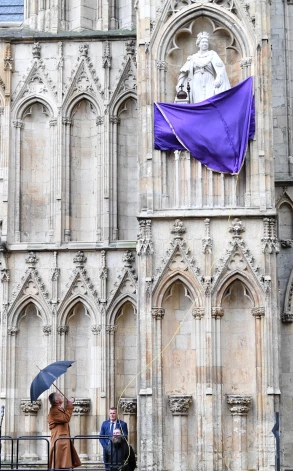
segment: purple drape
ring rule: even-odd
[[[188,104],[154,103],[154,125],[155,149],[164,150],[188,150],[190,154],[210,169],[224,173],[237,174],[241,169],[245,155],[248,141],[254,137],[255,129],[255,116],[253,92],[253,81],[252,76],[232,88],[197,104]]]

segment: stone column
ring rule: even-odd
[[[64,131],[63,137],[64,141],[65,167],[65,188],[64,207],[65,205],[64,240],[66,242],[70,242],[71,235],[70,214],[70,151],[71,131],[71,127],[73,123],[72,119],[66,118],[63,119]]]
[[[137,448],[137,399],[135,398],[127,398],[125,397],[120,399],[120,405],[122,410],[124,414],[128,416],[128,420],[126,419],[127,424],[128,422],[128,432],[129,430],[128,438],[129,442],[132,446],[135,452],[136,452]]]
[[[41,407],[41,400],[39,400],[32,402],[28,399],[21,399],[21,409],[25,415],[25,435],[31,436],[35,436],[37,431],[36,428],[36,420],[37,414]],[[22,460],[30,461],[39,460],[37,453],[36,454],[37,442],[34,440],[28,440],[24,442],[25,452],[22,456]]]
[[[73,415],[78,417],[78,435],[86,435],[87,433],[86,420],[86,416],[90,410],[91,399],[85,398],[75,398],[74,404]],[[87,461],[89,458],[87,453],[88,443],[87,439],[80,439],[76,444],[79,455],[81,461]]]
[[[161,307],[152,307],[152,316],[155,321],[154,326],[154,348],[155,356],[156,360],[154,364],[154,369],[155,373],[154,380],[154,390],[156,395],[155,399],[157,406],[157,415],[156,432],[155,430],[157,441],[157,455],[158,469],[162,469],[163,465],[163,398],[162,375],[162,357],[161,353],[162,347],[162,321],[164,317],[165,313],[165,309]]]
[[[20,242],[20,183],[20,164],[21,142],[21,131],[24,125],[22,120],[17,120],[12,122],[15,128],[15,190],[14,213],[14,227],[15,243]]]
[[[174,438],[173,443],[173,453],[174,471],[187,471],[188,467],[188,430],[187,417],[189,408],[192,401],[192,395],[168,395],[168,401],[169,407],[174,417],[174,425],[173,434]]]
[[[252,397],[247,395],[227,395],[227,403],[233,417],[233,425],[232,438],[233,446],[232,450],[233,454],[232,459],[232,471],[248,471],[247,460],[247,421],[246,417],[251,405]]]

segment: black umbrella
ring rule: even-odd
[[[40,371],[38,375],[34,379],[31,384],[30,391],[31,402],[36,401],[40,395],[52,385],[56,379],[66,372],[69,367],[75,362],[73,361],[58,361],[49,365]],[[61,392],[55,384],[56,389]]]

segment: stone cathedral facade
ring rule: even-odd
[[[72,434],[97,434],[110,406],[119,404],[119,416],[129,424],[130,440],[137,453],[139,471],[260,471],[275,470],[276,442],[272,429],[280,414],[280,461],[282,470],[293,469],[293,78],[293,0],[23,0],[0,1],[0,221],[1,244],[0,405],[5,405],[2,434],[47,436],[48,393],[44,393],[35,404],[29,401],[29,386],[39,369],[58,359],[76,360],[73,366],[57,383],[66,394],[77,397],[71,425]],[[254,140],[249,142],[244,166],[238,176],[220,174],[208,170],[186,152],[165,152],[153,149],[153,102],[174,102],[179,72],[187,57],[197,51],[196,38],[200,31],[209,32],[210,46],[223,60],[232,87],[251,75],[255,78],[256,132]],[[45,442],[21,443],[22,460],[43,460],[46,454]],[[101,460],[101,447],[95,440],[76,443],[81,457],[86,462]],[[2,446],[2,459],[9,458],[9,445]]]

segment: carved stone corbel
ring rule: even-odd
[[[168,395],[168,404],[173,416],[176,415],[188,415],[189,408],[191,404],[192,400],[192,396],[190,395]]]

